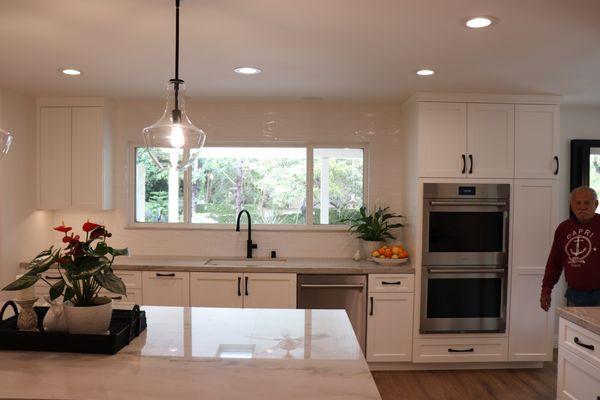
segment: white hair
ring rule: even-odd
[[[598,196],[596,191],[592,188],[588,186],[579,186],[571,191],[570,195],[570,199],[572,199],[575,194],[581,192],[586,192],[592,195],[594,201],[598,201]]]

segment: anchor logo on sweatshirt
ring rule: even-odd
[[[569,259],[568,263],[569,263],[571,267],[580,267],[587,262],[584,260],[588,257],[592,250],[597,251],[593,247],[590,239],[594,234],[588,229],[578,229],[580,230],[575,230],[567,236],[568,241],[565,246],[565,251]]]

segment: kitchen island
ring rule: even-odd
[[[148,329],[114,356],[63,353],[23,352],[0,351],[0,398],[87,399],[315,399],[381,399],[346,314],[341,310],[297,310],[167,307],[143,307],[147,314]]]

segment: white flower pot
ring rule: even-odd
[[[85,307],[75,307],[69,302],[65,303],[64,307],[64,311],[67,323],[69,333],[74,334],[107,334],[112,316],[112,299],[104,297],[98,297],[98,305]]]
[[[361,244],[362,252],[362,259],[366,259],[370,258],[373,251],[378,249],[383,246],[385,242],[381,241],[370,241],[360,240]]]

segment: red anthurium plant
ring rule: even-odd
[[[85,241],[81,240],[80,236],[71,232],[72,228],[63,224],[53,229],[64,234],[62,241],[67,246],[63,249],[56,249],[52,246],[38,254],[29,264],[29,268],[23,276],[5,287],[1,290],[20,290],[34,285],[38,280],[42,280],[50,286],[50,296],[52,300],[62,296],[64,301],[70,301],[75,306],[92,306],[97,304],[98,294],[102,287],[113,293],[126,295],[126,289],[122,280],[113,273],[112,265],[116,256],[128,255],[128,248],[116,249],[107,245],[106,239],[112,236],[103,225],[88,222],[84,223],[82,229],[85,233]],[[55,264],[61,276],[60,280],[51,283],[41,275]]]

